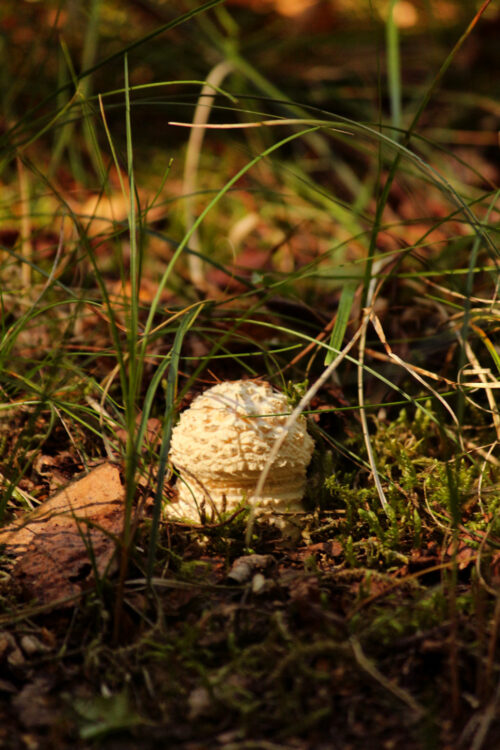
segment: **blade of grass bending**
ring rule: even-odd
[[[138,452],[140,452],[147,427],[147,423],[151,413],[153,401],[161,381],[167,369],[171,363],[173,354],[176,346],[175,339],[173,347],[170,352],[170,356],[166,356],[159,364],[148,387],[143,403],[142,410],[142,418],[137,432],[136,441],[136,445]],[[174,318],[181,318],[181,326],[178,330],[177,335],[189,317],[189,328],[198,315],[202,308],[206,306],[206,301],[198,302],[176,314]]]
[[[130,407],[135,404],[141,378],[142,366],[142,359],[137,357],[137,349],[139,310],[139,293],[142,262],[141,253],[141,246],[138,242],[137,209],[134,171],[130,100],[128,58],[125,53],[124,60],[126,119],[126,140],[129,204],[128,219],[130,242],[130,282],[131,286],[128,341],[129,355],[129,391]],[[131,419],[136,418],[133,414]]]
[[[471,210],[474,203],[468,204],[443,176],[420,156],[409,148],[409,137],[405,137],[402,144],[370,126],[336,114],[335,119],[331,120],[312,118],[298,118],[294,120],[289,118],[273,121],[266,121],[252,124],[252,126],[269,126],[275,124],[315,125],[319,129],[326,128],[332,132],[345,133],[347,128],[351,129],[350,135],[360,133],[381,142],[380,146],[385,144],[396,152],[396,156],[391,165],[389,174],[391,186],[401,159],[405,157],[441,190],[443,190],[468,220],[475,233],[482,237],[492,258],[496,258],[499,252],[497,247],[484,230],[482,225]],[[377,204],[376,213],[370,233],[370,249],[373,242],[376,250],[376,242],[373,238],[374,228],[377,220],[378,233],[383,228],[382,221],[382,214],[390,192],[390,186],[386,191],[384,186],[380,200]],[[337,200],[331,204],[336,206],[336,218],[341,222],[346,223],[347,212],[344,205]],[[240,128],[239,124],[219,124],[213,125],[206,125],[205,128],[226,129]],[[292,174],[308,187],[312,187],[295,167]],[[315,193],[332,202],[332,198],[323,190],[318,190],[315,186]],[[362,237],[367,233],[348,225],[349,231]],[[382,253],[375,253],[368,256],[365,261],[372,264],[375,257],[382,257]],[[188,127],[193,127],[192,123],[182,123],[170,121],[169,125]],[[411,137],[419,138],[420,136],[411,133]],[[376,218],[380,206],[380,217]],[[339,214],[339,208],[344,209]]]
[[[422,99],[405,134],[403,141],[403,148],[409,146],[412,135],[419,121],[431,98],[458,52],[491,2],[491,0],[484,0],[483,4],[456,43],[444,61]],[[376,248],[384,210],[388,200],[391,189],[402,155],[402,151],[398,151],[393,161],[379,199],[376,208],[366,266],[363,296],[361,308],[366,307],[366,303],[372,271],[373,262],[376,255]]]
[[[378,238],[382,222],[382,217],[401,158],[402,151],[398,149],[391,165],[387,178],[377,202],[365,270],[361,309],[365,309],[371,305],[374,289],[373,284],[374,280],[373,274]],[[413,133],[427,105],[455,56],[492,0],[485,0],[480,8],[441,66],[424,96],[407,130],[402,143],[403,148],[408,147]],[[388,503],[382,486],[380,482],[371,444],[364,405],[363,371],[366,336],[366,317],[365,317],[359,349],[358,382],[358,400],[360,408],[360,415],[366,447],[380,501],[385,511],[388,511]]]
[[[331,363],[339,350],[340,350],[345,333],[348,324],[358,282],[348,282],[343,288],[340,299],[336,318],[329,344],[331,348],[326,354],[324,363],[326,367]]]
[[[497,352],[494,344],[482,329],[478,326],[474,324],[470,323],[470,328],[476,333],[478,337],[484,344],[486,348],[491,356],[498,371],[500,374],[500,357]]]
[[[172,427],[173,411],[176,393],[178,369],[182,344],[185,335],[202,309],[202,305],[189,311],[181,322],[177,331],[171,353],[169,372],[167,377],[166,398],[163,429],[158,472],[148,553],[147,574],[148,586],[152,577],[156,552],[162,504],[164,479],[165,479]]]
[[[199,7],[195,8],[160,26],[139,39],[132,42],[123,49],[117,51],[83,71],[78,76],[78,81],[81,81],[104,66],[119,59],[125,54],[137,48],[166,31],[170,30],[188,21],[198,15],[224,2],[224,0],[210,0]],[[0,145],[5,144],[7,147],[11,142],[12,136],[17,132],[23,123],[32,122],[35,113],[45,108],[47,104],[60,96],[60,94],[68,89],[73,85],[70,80],[37,104],[24,114],[22,119],[4,133],[0,139]],[[60,117],[58,112],[56,118]]]
[[[135,417],[144,361],[144,349],[139,354],[137,348],[139,310],[139,296],[141,265],[140,248],[137,242],[137,213],[138,203],[135,188],[130,102],[128,57],[125,53],[124,62],[125,113],[128,190],[129,194],[128,223],[130,239],[130,303],[126,316],[127,362],[123,357],[120,362],[120,378],[124,404],[125,423],[127,435],[125,454],[125,502],[119,566],[119,575],[114,608],[113,639],[115,643],[119,641],[122,615],[124,584],[129,562],[129,555],[132,538],[132,509],[136,488],[136,473],[138,461]]]
[[[301,137],[311,132],[318,130],[318,126],[313,126],[291,135],[279,141],[263,151],[253,158],[241,169],[223,186],[200,214],[192,226],[186,233],[174,252],[160,281],[154,298],[150,305],[148,317],[144,327],[144,332],[141,353],[144,352],[147,345],[149,335],[152,329],[154,317],[158,308],[162,292],[169,278],[171,272],[178,260],[181,254],[187,246],[190,239],[201,223],[212,209],[223,197],[252,167],[275,151],[288,143]]]
[[[105,279],[102,274],[99,267],[94,246],[90,241],[78,216],[63,195],[44,173],[34,164],[30,162],[30,169],[55,197],[63,208],[65,213],[71,220],[77,232],[82,250],[91,263],[95,278],[102,296],[102,305],[105,309],[108,317],[109,328],[114,347],[113,351],[118,361],[122,393],[126,392],[125,357],[121,347],[121,335],[116,320],[115,310],[110,298]],[[66,304],[70,301],[99,306],[92,299],[80,298],[68,287],[63,284],[59,279],[54,279],[53,284],[68,294],[68,298],[56,304]],[[44,269],[32,263],[32,267],[46,279],[50,279],[50,274]],[[1,249],[20,260],[20,256],[2,245]],[[42,310],[36,314],[42,314]],[[0,346],[0,355],[2,350]]]
[[[415,398],[383,375],[380,371],[369,366],[363,363],[362,367],[367,374],[385,384],[394,392],[400,394],[409,403],[416,405],[419,410],[431,421],[439,425],[439,419],[432,411],[426,408],[425,402],[428,398],[427,394],[422,404],[420,400]],[[273,322],[265,321],[245,316],[245,321],[250,321],[253,325],[266,328],[270,328],[274,331],[279,331],[305,341],[312,343],[319,348],[329,349],[329,345],[325,341],[321,341],[299,331],[282,326],[277,325]],[[356,366],[360,364],[360,360],[345,353],[345,360]],[[212,352],[206,356],[210,357]],[[200,373],[196,371],[197,376]],[[355,337],[359,337],[358,333]]]
[[[471,299],[473,292],[474,275],[476,271],[477,260],[482,241],[481,236],[476,236],[472,249],[470,257],[466,283],[466,298],[464,308],[463,322],[460,336],[462,344],[459,356],[458,370],[460,371],[465,365],[466,359],[465,345],[468,340],[469,332],[471,325],[471,312],[472,306]],[[465,399],[463,391],[459,389],[457,407],[457,414],[460,424],[462,424],[465,411]],[[494,195],[486,214],[484,222],[488,222],[492,211],[495,207],[500,195],[500,191],[497,191]],[[500,361],[498,361],[498,354],[494,348],[486,345],[500,372]]]
[[[128,364],[127,371],[120,374],[123,391],[125,418],[127,433],[125,464],[125,510],[123,528],[123,539],[120,581],[124,578],[124,574],[130,541],[131,516],[133,500],[135,492],[137,458],[135,427],[135,419],[138,393],[141,376],[143,358],[137,355],[138,321],[138,305],[140,262],[138,256],[136,214],[136,204],[130,112],[130,100],[128,86],[128,59],[126,54],[124,60],[126,119],[127,166],[129,187],[129,201],[128,220],[130,239],[130,309],[127,316],[127,334]],[[126,367],[126,363],[122,360],[120,367]]]
[[[245,543],[248,549],[251,545],[252,533],[258,507],[258,498],[262,495],[262,491],[272,466],[293,425],[320,389],[327,381],[360,337],[363,328],[359,328],[351,339],[341,351],[336,352],[336,356],[330,364],[307,391],[300,401],[287,418],[281,434],[274,443],[266,463],[261,473],[253,494],[249,499],[250,509],[245,535]],[[363,326],[367,321],[369,316],[365,315]]]

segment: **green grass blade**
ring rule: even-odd
[[[167,357],[166,355],[157,367],[149,385],[143,402],[141,422],[140,423],[136,438],[136,445],[138,452],[140,452],[143,442],[147,427],[147,423],[151,413],[152,405],[162,379],[165,373],[172,361],[173,352],[175,351],[175,340],[174,346]],[[192,320],[190,317],[189,327],[190,327],[206,303],[201,302],[182,312],[183,319],[182,326],[190,315],[193,314]]]
[[[147,576],[148,584],[152,577],[156,552],[160,519],[162,506],[164,482],[167,468],[167,464],[172,428],[174,405],[176,397],[178,369],[182,344],[185,335],[201,310],[203,306],[198,306],[188,312],[181,322],[177,331],[172,349],[166,389],[166,396],[164,420],[158,472],[148,553]]]
[[[349,320],[357,286],[357,282],[351,282],[345,284],[342,290],[335,322],[332,332],[329,344],[331,348],[327,353],[325,357],[325,367],[330,364],[341,348],[342,343]]]
[[[81,81],[89,76],[96,71],[113,62],[122,58],[124,54],[136,49],[151,40],[163,33],[172,29],[188,21],[199,14],[204,12],[220,4],[225,0],[209,0],[198,8],[193,9],[162,25],[123,48],[112,54],[83,71],[78,76],[78,80]],[[28,123],[33,120],[34,114],[40,110],[45,108],[47,104],[60,96],[60,94],[68,89],[74,84],[70,80],[48,96],[41,102],[25,113],[24,117],[13,126],[7,130],[0,140],[0,145],[9,145],[12,141],[12,136],[20,127],[24,123]],[[58,118],[60,113],[55,116]]]
[[[492,0],[485,1],[445,59],[427,91],[425,93],[414,115],[403,140],[403,147],[408,146],[412,135],[417,126],[420,119],[434,93],[454,59],[476,24],[489,5]],[[366,305],[373,264],[377,249],[377,243],[382,221],[383,213],[388,200],[392,185],[398,169],[403,151],[399,151],[393,161],[383,188],[377,203],[366,267],[362,305],[362,309]]]
[[[154,318],[160,301],[161,295],[171,273],[181,254],[186,247],[190,238],[196,231],[201,223],[212,209],[233,186],[254,166],[263,159],[286,144],[317,130],[318,126],[313,126],[294,134],[290,135],[274,144],[256,156],[241,169],[231,178],[202,211],[199,216],[178,246],[169,262],[161,280],[160,280],[156,294],[151,304],[147,321],[145,325],[143,342],[144,351],[147,344],[148,335],[151,331]]]
[[[136,357],[137,347],[139,310],[139,294],[141,267],[140,246],[137,235],[138,231],[137,222],[138,207],[136,203],[131,117],[129,83],[128,56],[124,56],[126,115],[126,139],[127,157],[128,191],[129,202],[128,221],[130,240],[130,282],[131,286],[128,340],[129,358],[129,406],[134,410],[138,390],[141,377],[142,364],[141,359]],[[132,423],[135,418],[134,413],[130,418]]]

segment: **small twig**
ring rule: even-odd
[[[358,401],[361,427],[368,459],[376,488],[382,507],[387,515],[390,508],[380,478],[374,455],[369,430],[365,407],[363,374],[367,326],[370,316],[370,312],[365,312],[365,318],[361,327],[362,334],[360,340],[358,359]]]
[[[363,651],[360,643],[355,636],[351,636],[349,640],[353,654],[359,666],[376,681],[397,698],[411,708],[417,718],[422,718],[426,713],[425,709],[405,690],[392,680],[389,679],[382,674],[371,660],[369,660]]]
[[[480,382],[477,383],[477,387],[481,387],[485,390],[485,394],[490,408],[498,442],[500,440],[500,413],[493,393],[491,387],[488,387],[488,379],[486,374],[488,371],[481,367],[479,361],[475,355],[469,342],[465,341],[465,351],[468,359],[474,369],[474,371]],[[478,334],[481,330],[476,326],[472,326]]]
[[[459,426],[458,420],[454,412],[444,398],[423,379],[417,368],[408,364],[400,357],[393,352],[386,338],[379,318],[372,312],[370,317],[373,326],[378,336],[380,341],[384,347],[390,360],[398,364],[411,375],[433,395],[442,405],[444,409],[448,411],[452,419],[458,428]],[[438,377],[426,370],[419,371],[438,380]],[[464,450],[460,433],[458,434],[461,449]],[[446,382],[451,383],[451,381]]]
[[[496,441],[490,445],[482,446],[478,446],[471,441],[465,439],[464,443],[468,453],[476,453],[484,459],[485,463],[489,463],[496,467],[500,467],[500,460],[492,453],[499,446],[499,441]],[[480,482],[483,474],[481,472]],[[488,447],[488,451],[484,449]]]
[[[295,125],[314,124],[323,125],[329,127],[328,122],[324,120],[297,118],[285,118],[281,119],[259,121],[242,123],[228,123],[208,124],[205,122],[190,122],[169,121],[168,125],[173,126],[184,127],[192,129],[204,129],[222,130],[243,129],[274,126],[281,125]],[[336,127],[331,126],[330,130],[347,135],[353,135],[351,131],[342,130]],[[201,95],[207,97],[207,93],[203,93],[205,89],[204,88]],[[230,65],[227,63],[221,63],[221,65],[225,64]],[[204,102],[202,106],[207,106]]]
[[[371,275],[366,296],[366,306],[364,312],[364,318],[360,329],[361,333],[358,356],[357,376],[359,415],[368,459],[377,491],[382,507],[388,516],[390,507],[383,489],[375,459],[371,442],[365,408],[364,391],[364,368],[366,344],[366,339],[368,323],[373,314],[373,304],[377,294],[377,277],[382,268],[389,263],[392,263],[392,259],[382,259],[372,263]],[[383,282],[382,278],[379,283],[379,289]]]
[[[442,375],[437,374],[413,364],[405,362],[401,363],[407,370],[430,378],[437,381],[441,381],[452,387],[456,387],[456,382],[449,379]],[[394,361],[394,354],[391,349],[392,354],[381,352],[367,347],[364,352],[373,358],[383,362],[389,362]],[[398,362],[401,364],[400,358],[398,358]]]

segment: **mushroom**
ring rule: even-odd
[[[217,518],[222,512],[233,511],[246,502],[253,507],[258,517],[266,519],[288,534],[293,532],[297,514],[304,511],[301,501],[305,490],[306,472],[313,450],[313,441],[307,432],[305,418],[301,415],[288,429],[288,434],[282,439],[290,407],[285,395],[273,389],[269,383],[249,380],[220,382],[194,399],[190,407],[181,414],[179,421],[172,433],[170,459],[180,473],[177,483],[177,498],[166,509],[169,516],[199,522],[207,515]],[[259,496],[254,496],[260,475],[269,459],[273,446],[281,438],[282,443]]]

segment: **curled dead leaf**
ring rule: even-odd
[[[123,489],[117,467],[107,463],[99,466],[82,479],[75,481],[39,507],[34,512],[4,528],[0,533],[0,545],[4,545],[14,580],[21,585],[28,595],[45,604],[52,603],[79,593],[90,585],[95,578],[104,574],[112,561],[116,547],[115,538],[121,531],[123,520]]]

